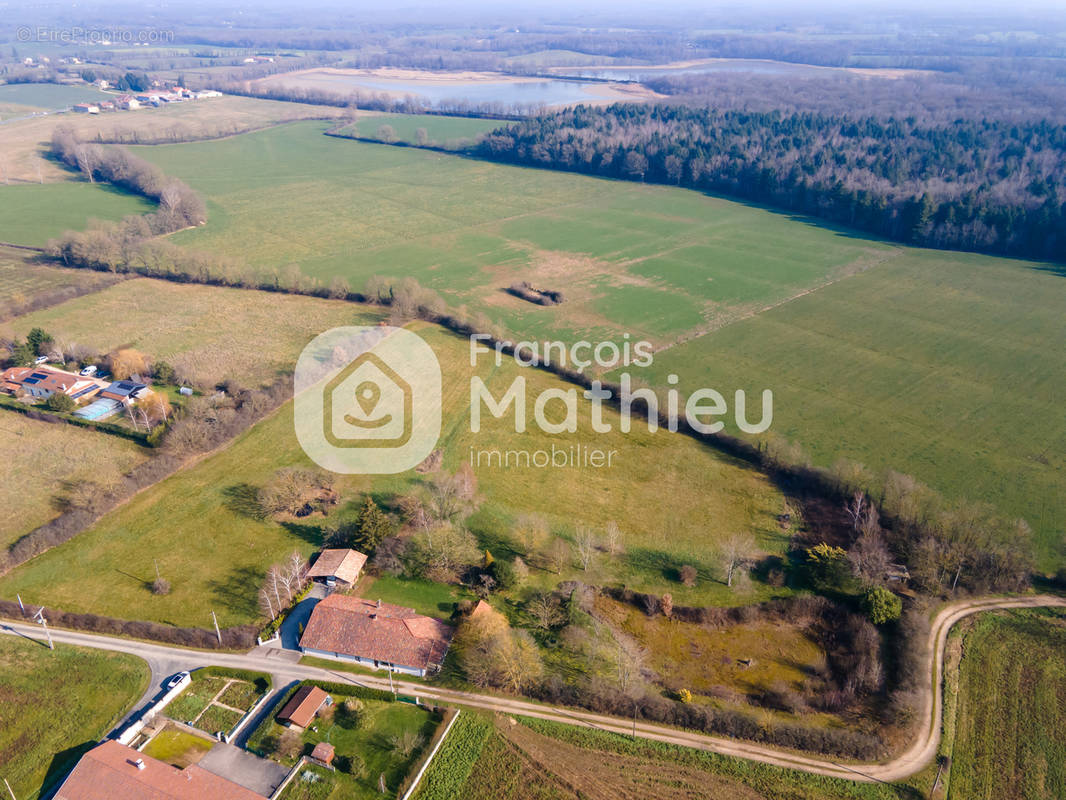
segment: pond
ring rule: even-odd
[[[532,105],[557,106],[604,99],[604,87],[603,83],[552,79],[511,79],[505,76],[495,79],[445,81],[391,78],[358,74],[321,74],[314,76],[317,87],[338,90],[388,93],[395,96],[412,95],[424,99],[435,106],[459,103],[480,104],[498,103],[508,106],[527,106]]]

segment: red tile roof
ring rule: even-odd
[[[262,796],[195,765],[179,769],[142,754],[115,741],[107,741],[84,755],[56,793],[55,800],[115,800],[127,798],[141,800],[263,800]],[[139,758],[143,761],[144,769],[138,769],[136,762]]]
[[[425,669],[442,662],[454,632],[453,628],[435,619],[417,614],[413,609],[373,601],[363,598],[334,594],[319,602],[313,610],[300,643],[300,647],[355,656],[398,665]]]
[[[296,692],[278,715],[278,719],[291,722],[302,728],[306,728],[313,720],[317,712],[328,697],[327,693],[317,686],[303,686]]]
[[[335,755],[335,746],[326,742],[319,742],[314,748],[311,754],[311,758],[325,764],[329,765],[332,761]]]
[[[308,572],[308,577],[336,577],[350,584],[355,582],[367,560],[367,555],[352,549],[324,549]]]

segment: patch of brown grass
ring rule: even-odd
[[[649,654],[649,666],[658,674],[663,685],[672,688],[686,688],[696,694],[721,696],[725,694],[752,695],[783,683],[795,689],[801,686],[809,670],[821,666],[824,660],[824,652],[804,632],[789,624],[762,622],[734,625],[720,629],[669,619],[662,616],[649,617],[638,609],[601,595],[596,600],[596,612],[598,617],[636,639]]]

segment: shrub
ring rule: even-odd
[[[697,581],[698,573],[695,567],[686,564],[681,567],[679,573],[680,580],[686,587],[694,587]]]
[[[900,597],[883,587],[872,587],[867,589],[863,596],[861,604],[864,612],[873,624],[882,625],[899,619],[902,612],[902,601]]]
[[[63,413],[72,413],[76,407],[76,403],[69,395],[59,392],[55,392],[47,398],[45,402],[45,407],[52,411]]]

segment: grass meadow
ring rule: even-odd
[[[269,384],[278,374],[291,372],[301,349],[318,333],[335,326],[370,323],[378,318],[375,312],[343,301],[134,278],[89,295],[0,324],[0,335],[24,337],[34,327],[42,327],[63,341],[74,342],[107,352],[120,347],[135,347],[154,359],[165,360],[198,381],[208,385],[232,376],[245,385]]]
[[[952,757],[947,780],[947,800],[971,800],[975,798],[995,798],[999,800],[1049,800],[1066,796],[1066,742],[1060,734],[1066,724],[1066,617],[1061,611],[1025,612],[983,614],[964,635],[954,719],[947,719],[945,728],[954,735],[946,736],[941,748]]]
[[[0,118],[6,119],[12,116],[27,114],[36,111],[48,111],[66,108],[76,103],[91,102],[101,102],[115,97],[90,86],[70,86],[42,83],[29,83],[27,84],[11,84],[0,86]]]
[[[801,219],[692,192],[498,165],[434,153],[319,137],[320,123],[299,123],[224,142],[153,148],[143,154],[204,192],[213,207],[210,225],[177,235],[176,241],[222,250],[267,267],[291,262],[324,280],[341,273],[357,288],[371,274],[411,275],[441,291],[450,303],[482,310],[525,338],[617,338],[623,331],[665,347],[645,376],[660,383],[672,371],[690,388],[712,385],[728,396],[737,388],[775,391],[775,432],[801,442],[821,464],[849,455],[877,471],[891,468],[913,474],[951,496],[988,499],[1007,514],[1024,517],[1034,529],[1041,566],[1051,570],[1066,558],[1065,420],[1059,409],[1066,373],[1064,360],[1066,281],[1061,270],[1019,261],[895,246]],[[566,303],[546,309],[509,296],[503,290],[518,278],[566,292]]]
[[[59,515],[58,499],[67,494],[72,483],[90,480],[102,485],[117,481],[123,474],[150,457],[150,451],[129,440],[66,424],[34,420],[14,411],[0,409],[0,451],[5,455],[0,461],[0,506],[5,510],[0,516],[0,547],[5,548],[24,534]]]
[[[487,418],[477,438],[468,430],[469,366],[467,340],[425,324],[420,329],[437,352],[445,371],[445,421],[440,444],[445,454],[445,468],[453,470],[469,459],[470,446],[534,449],[580,445],[618,451],[614,467],[592,470],[485,467],[476,470],[484,503],[469,524],[482,545],[507,558],[517,546],[508,537],[515,517],[524,512],[544,512],[556,536],[571,539],[578,524],[602,528],[611,519],[621,526],[628,553],[623,558],[601,561],[585,572],[570,564],[559,573],[535,569],[529,582],[551,586],[569,577],[595,582],[614,579],[657,592],[684,562],[696,565],[704,577],[695,588],[672,586],[675,602],[737,604],[763,599],[770,590],[759,583],[737,592],[724,587],[715,559],[717,537],[732,531],[751,531],[765,552],[783,554],[789,537],[775,523],[785,500],[764,474],[681,436],[634,427],[629,436],[617,432],[617,415],[606,410],[603,419],[614,427],[612,434],[594,434],[585,411],[577,433],[551,437],[534,428],[521,435],[513,432],[514,421]],[[367,490],[388,506],[422,479],[412,472],[394,476],[340,476],[337,485],[343,501],[330,520],[316,517],[283,524],[246,515],[241,502],[251,489],[263,485],[280,467],[310,464],[295,438],[290,403],[220,452],[142,492],[78,537],[36,558],[0,579],[0,593],[67,609],[186,625],[207,625],[214,608],[223,626],[257,620],[256,595],[266,569],[295,549],[307,554],[321,546],[323,527],[355,514]],[[513,364],[484,372],[487,384],[499,395],[522,369]],[[524,370],[531,396],[561,383],[547,374]],[[170,594],[156,597],[146,587],[154,576],[154,560],[172,587]],[[409,602],[421,608],[448,601],[414,585]],[[392,602],[406,602],[405,587],[400,582],[388,593]]]
[[[63,778],[77,760],[103,736],[141,695],[148,686],[149,672],[145,663],[133,656],[58,645],[54,651],[43,644],[13,636],[0,636],[0,777],[7,779],[19,800],[39,797],[44,789]]]
[[[467,117],[454,117],[442,115],[421,115],[363,112],[359,117],[354,127],[349,125],[338,131],[345,135],[374,140],[380,139],[379,130],[385,124],[392,128],[395,142],[414,144],[418,143],[418,129],[425,129],[428,144],[438,147],[456,148],[472,142],[479,135],[493,130],[505,123],[495,120]]]
[[[232,96],[172,104],[156,108],[143,108],[135,111],[98,114],[67,114],[40,116],[6,122],[3,126],[4,147],[0,157],[0,166],[6,179],[33,182],[67,181],[71,173],[63,165],[47,157],[48,146],[55,128],[60,125],[73,128],[83,139],[148,143],[218,137],[298,119],[330,119],[345,114],[343,109]],[[0,91],[19,88],[4,85]],[[90,205],[86,215],[93,214]],[[6,116],[0,108],[0,117]]]
[[[104,287],[115,281],[117,277],[94,272],[58,268],[34,263],[31,259],[32,254],[27,251],[0,246],[0,319],[6,319],[22,311],[45,296],[57,297],[63,292],[75,293],[88,289]]]
[[[221,251],[263,268],[297,263],[304,273],[326,280],[341,274],[357,289],[373,274],[410,275],[441,291],[453,305],[471,304],[527,335],[608,336],[624,331],[662,343],[722,323],[893,255],[894,247],[805,224],[769,212],[687,191],[498,165],[431,152],[321,136],[326,124],[309,122],[283,126],[224,141],[144,148],[137,152],[188,183],[209,198],[209,225],[174,235],[175,243]],[[503,290],[519,279],[566,290],[567,303],[549,310],[511,297]],[[416,117],[407,126],[433,128],[434,118]],[[371,136],[380,116],[358,123]]]
[[[1066,391],[1066,349],[1056,344],[1066,341],[1066,276],[1033,264],[974,255],[910,251],[905,256],[714,333],[657,354],[650,381],[664,385],[668,373],[699,377],[703,385],[747,389],[750,395],[768,387],[774,391],[774,431],[803,444],[817,463],[827,464],[844,455],[877,470],[888,468],[909,473],[952,496],[984,499],[1011,515],[1025,518],[1033,528],[1042,566],[1049,571],[1066,562],[1066,420],[1061,409]]]
[[[917,800],[922,796],[908,788],[879,784],[863,784],[821,777],[663,743],[633,739],[608,732],[533,719],[490,718],[464,710],[424,776],[415,800],[443,800],[454,797],[482,800],[506,797],[518,800],[576,800],[580,797],[656,798],[660,800],[860,800]]]
[[[132,214],[143,214],[154,210],[155,206],[146,200],[115,188],[108,184],[91,184],[79,180],[55,184],[0,185],[0,241],[20,245],[41,247],[49,240],[70,229],[83,230],[91,218],[105,220],[117,220]]]

